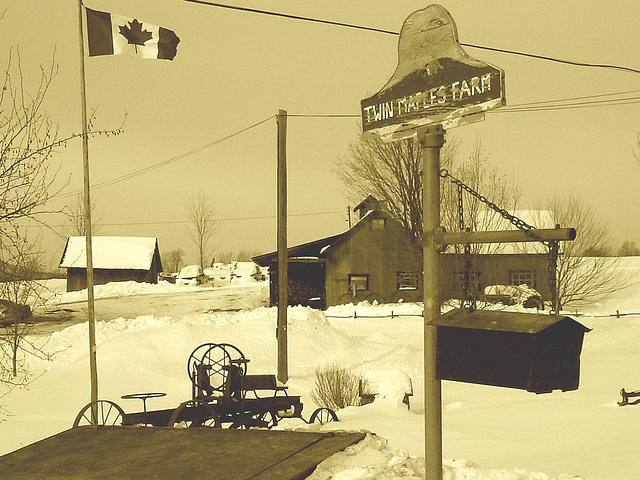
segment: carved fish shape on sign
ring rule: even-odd
[[[469,56],[460,45],[456,26],[449,12],[439,5],[432,5],[424,9],[414,12],[406,19],[401,30],[398,46],[398,65],[392,77],[377,94],[361,101],[363,132],[377,135],[387,141],[410,137],[422,126],[439,123],[447,128],[482,120],[485,111],[505,104],[504,87],[504,72],[498,68]]]

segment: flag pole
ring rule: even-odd
[[[82,118],[83,175],[84,181],[85,238],[86,246],[87,288],[89,336],[89,358],[90,362],[92,417],[91,421],[92,425],[97,425],[97,412],[98,388],[96,342],[96,326],[95,322],[93,260],[92,251],[91,218],[89,168],[88,141],[88,126],[86,100],[85,63],[83,21],[83,9],[82,0],[78,0],[79,39],[80,59],[80,83]]]

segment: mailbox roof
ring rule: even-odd
[[[536,334],[556,324],[563,322],[570,322],[585,332],[592,330],[567,316],[536,314],[503,311],[483,310],[454,309],[440,316],[427,324],[446,327],[510,332]]]

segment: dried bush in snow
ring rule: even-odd
[[[334,364],[316,368],[316,376],[314,388],[310,394],[312,399],[318,406],[338,410],[347,406],[359,404],[361,384],[366,384],[366,378],[354,371]]]

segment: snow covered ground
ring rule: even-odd
[[[640,279],[604,303],[586,306],[577,320],[594,330],[585,336],[580,388],[573,392],[536,395],[522,391],[443,381],[444,478],[448,480],[632,480],[640,473],[640,406],[617,407],[620,388],[640,389],[640,316],[606,317],[601,315],[619,312],[640,312]],[[422,380],[423,374],[421,308],[418,304],[335,306],[323,312],[303,307],[289,308],[289,390],[303,398],[306,416],[315,408],[310,397],[316,366],[337,363],[377,377],[381,393],[372,404],[339,410],[340,421],[320,428],[374,431],[366,440],[324,461],[312,476],[314,480],[401,479],[420,479],[424,464]],[[186,360],[195,347],[206,342],[227,342],[238,346],[250,360],[250,373],[275,373],[276,350],[275,329],[276,310],[255,304],[240,311],[220,311],[214,296],[208,305],[210,313],[202,313],[202,298],[195,308],[174,309],[172,315],[146,314],[143,299],[149,294],[172,296],[186,292],[232,292],[248,298],[267,298],[269,284],[248,278],[225,287],[183,287],[162,283],[158,285],[111,284],[96,287],[96,298],[127,296],[132,314],[97,323],[99,397],[115,401],[127,411],[139,410],[139,400],[121,400],[123,394],[147,391],[166,391],[167,397],[149,400],[150,408],[171,408],[190,397],[190,382],[186,374]],[[49,360],[29,358],[32,381],[28,387],[7,392],[0,402],[6,412],[0,423],[0,455],[69,428],[78,410],[90,400],[87,322],[30,338],[55,355]],[[410,377],[414,391],[409,411],[401,401],[406,385],[393,379]],[[83,293],[61,293],[51,301],[60,305],[81,301]],[[630,259],[627,269],[640,270],[640,259]],[[300,420],[283,421],[284,428],[301,427]],[[65,283],[53,281],[51,285],[63,292]],[[393,311],[393,318],[361,318],[386,315]],[[355,307],[358,318],[352,318]]]

